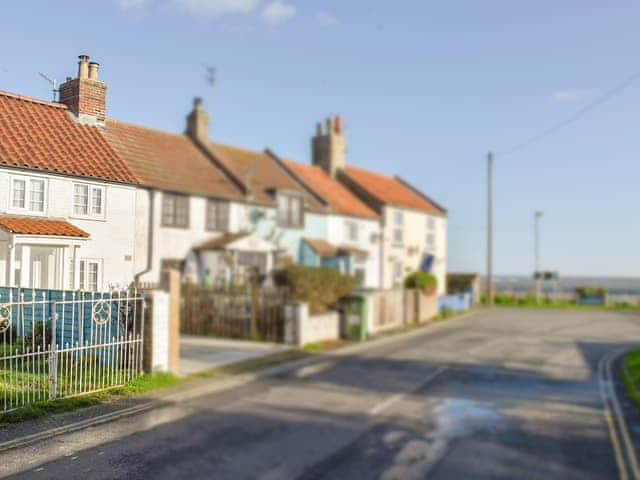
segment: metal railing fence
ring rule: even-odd
[[[100,293],[1,288],[0,296],[0,411],[6,411],[36,402],[82,395],[124,385],[142,372],[145,304],[143,297],[133,290]]]

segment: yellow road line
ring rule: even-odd
[[[610,356],[608,354],[600,360],[598,366],[600,393],[604,408],[604,417],[608,427],[611,441],[613,446],[615,459],[618,467],[620,480],[628,480],[628,476],[625,462],[623,457],[614,422],[613,423],[611,412],[606,394],[604,388],[605,383],[604,374],[604,361]]]
[[[611,385],[612,401],[616,418],[622,433],[622,437],[626,446],[628,458],[630,462],[632,472],[635,480],[640,480],[640,471],[634,445],[631,441],[627,427],[625,418],[620,405],[615,387],[616,386]],[[607,373],[609,382],[613,382],[613,379],[611,365],[616,355],[611,355],[606,362]]]

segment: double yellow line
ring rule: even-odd
[[[640,480],[640,469],[634,446],[628,431],[626,421],[616,391],[612,373],[612,364],[626,349],[609,353],[600,360],[598,366],[600,393],[604,407],[604,415],[609,431],[619,472],[620,480]]]

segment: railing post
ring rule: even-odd
[[[51,302],[51,340],[49,352],[49,400],[55,400],[57,391],[57,357],[56,338],[57,322],[56,301]]]

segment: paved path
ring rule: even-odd
[[[317,361],[215,392],[204,390],[127,418],[64,435],[0,454],[0,473],[21,478],[74,478],[307,479],[561,479],[599,479],[634,478],[633,459],[624,436],[639,437],[632,425],[617,424],[612,383],[608,381],[604,361],[611,352],[640,341],[640,317],[635,314],[501,309],[482,312],[464,319],[438,324],[419,332],[354,353],[319,357]]]
[[[261,342],[254,342],[235,340],[193,336],[189,335],[182,335],[180,343],[180,375],[184,376],[244,361],[261,357],[288,350],[287,346]]]

